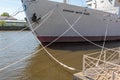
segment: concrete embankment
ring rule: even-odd
[[[18,26],[0,26],[0,31],[4,30],[8,30],[6,31],[11,30],[22,30],[22,29],[26,30],[30,30],[28,27],[27,29],[25,25],[24,27]]]

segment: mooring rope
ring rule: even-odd
[[[64,67],[70,70],[77,70],[75,68],[71,67],[68,66],[59,61],[48,52],[46,48],[45,50],[46,47],[50,45],[54,42],[58,40],[60,37],[56,39],[49,44],[44,47],[43,47],[35,52],[35,53],[29,55],[23,58],[16,61],[11,64],[0,69],[0,71],[2,71],[20,62],[27,59],[28,58],[29,58],[33,55],[44,49],[49,55],[49,56],[59,64]],[[76,29],[73,28],[73,26],[77,23],[81,17],[80,17],[75,21],[76,22],[72,24],[75,24],[73,25],[71,25],[66,18],[65,21],[67,21],[67,24],[68,22],[70,27],[70,28],[65,31],[67,33],[70,29],[72,29],[77,33],[84,39],[89,42],[99,47],[101,47],[101,46],[92,42],[79,33]],[[38,28],[48,19],[53,12],[51,12],[51,14],[49,14],[49,16],[47,16],[47,17],[44,21],[43,19],[43,23],[42,21],[41,24],[34,29],[32,29],[32,25],[29,20],[27,16],[28,21],[33,33],[36,33],[33,31]],[[61,34],[64,35],[65,33]],[[40,42],[38,39],[37,40]],[[37,34],[33,34],[35,35]],[[78,21],[77,22],[77,20],[78,20]],[[42,44],[42,46],[43,46],[43,45]],[[102,48],[103,48],[103,47],[102,46]],[[107,47],[107,49],[108,49],[108,48]]]
[[[0,68],[0,71],[2,71],[18,63],[29,58],[33,55],[37,53],[42,50],[44,49],[42,48],[36,51],[36,52],[25,57],[15,61],[15,62],[12,63],[2,68]],[[43,21],[40,23],[43,24],[51,15],[50,13],[47,18]],[[29,35],[25,35],[25,36],[21,38],[24,39],[24,37],[28,36]],[[50,10],[53,11],[55,9]],[[19,40],[21,40],[20,38]],[[27,19],[28,19],[28,18],[27,17]],[[31,25],[32,25],[32,24],[31,23]],[[37,28],[36,27],[36,29],[37,29]],[[34,28],[34,30],[35,30],[35,29]]]
[[[77,70],[77,69],[70,67],[66,65],[59,61],[48,52],[45,48],[45,47],[43,47],[39,50],[38,50],[34,53],[25,57],[21,59],[16,61],[9,65],[0,69],[0,71],[2,71],[20,62],[30,57],[35,54],[44,49],[49,55],[50,57],[62,66],[69,69],[70,70]],[[46,47],[50,45],[53,43],[53,42],[49,44],[46,46]],[[31,27],[33,27],[31,26],[33,25],[29,24]],[[30,22],[28,18],[27,18],[29,22],[30,23]],[[32,31],[33,32],[34,32],[33,28]],[[77,22],[76,20],[75,24]],[[68,31],[67,29],[66,32]],[[38,40],[37,37],[36,39]],[[60,38],[56,39],[57,40]],[[44,22],[45,22],[45,21],[44,20]],[[65,34],[65,33],[64,32],[64,34]],[[35,34],[34,33],[34,35],[35,35]],[[43,45],[42,44],[42,46],[43,46]]]
[[[103,54],[104,54],[105,45],[106,43],[107,36],[109,24],[108,22],[110,21],[107,21],[106,25],[107,23],[106,27],[104,39],[103,44],[103,46],[101,50],[101,54],[100,55],[96,66],[98,66],[99,63]]]
[[[106,47],[104,47],[95,43],[91,41],[85,37],[73,27],[71,28],[82,38],[88,42],[102,49],[103,48],[107,50],[110,50],[115,52],[119,52],[119,50],[110,49]],[[67,19],[66,19],[64,15],[62,15],[66,23],[70,26],[71,26],[71,25]]]
[[[76,29],[74,29],[74,28],[65,17],[63,14],[61,14],[64,19],[68,25],[78,34],[81,34],[78,31],[76,31]],[[105,46],[106,36],[107,36],[108,25],[107,24],[106,31],[105,31],[105,37],[104,37],[103,47],[102,48],[104,49],[104,46]],[[101,67],[97,67],[102,70],[102,68]],[[80,37],[81,35],[79,35]],[[85,37],[83,37],[84,39]],[[83,35],[82,35],[83,36]]]
[[[44,49],[49,55],[50,57],[62,66],[70,70],[79,70],[74,68],[73,68],[66,65],[59,61],[48,52],[46,48],[45,50],[46,47],[50,45],[56,41],[66,33],[72,28],[70,28],[68,29],[60,36],[58,36],[60,37],[56,39],[44,47],[43,47],[39,50],[34,53],[23,58],[7,66],[0,69],[0,71],[1,71],[14,65],[26,59],[35,54]],[[78,16],[80,17],[74,22],[72,26],[74,26],[79,20],[82,16]],[[34,33],[34,30],[38,28],[38,27],[34,29],[32,29],[32,32]],[[30,26],[32,26],[30,23],[29,19],[27,18],[29,22]],[[38,38],[37,40],[39,41]],[[49,17],[50,17],[50,16],[49,15]],[[45,22],[45,21],[44,20],[44,22]],[[42,23],[41,22],[41,24],[42,24]],[[40,26],[39,25],[39,27],[40,27]],[[36,34],[34,34],[34,35],[35,35]],[[42,44],[42,46],[43,46],[43,45]]]
[[[68,69],[74,71],[79,69],[76,69],[65,64],[56,59],[46,48],[47,47],[55,42],[59,39],[71,29],[71,28],[72,27],[80,20],[82,16],[80,15],[76,21],[72,24],[72,26],[70,27],[63,33],[57,38],[51,42],[46,46],[44,47],[39,40],[35,37],[37,41],[41,44],[42,47],[52,59],[62,66]],[[32,28],[32,25],[30,25],[32,31],[36,37],[36,34]],[[29,24],[31,23],[30,22],[28,18]]]
[[[87,40],[87,38],[86,38],[84,36],[82,38],[91,43],[94,45],[99,47],[102,48],[102,46],[99,45],[94,43],[92,41]],[[10,45],[6,46],[5,48],[0,49],[0,51],[4,50],[14,45],[16,42],[20,40],[16,40],[16,41],[14,41],[14,44],[11,43]],[[104,48],[108,50],[111,50],[116,52],[118,52],[118,50],[116,50],[116,51],[113,49]],[[28,28],[28,27],[26,27],[19,31],[18,33],[25,30],[26,28]],[[43,20],[48,15],[48,13],[45,16],[42,17]],[[76,30],[75,32],[78,34],[79,32]],[[22,11],[19,11],[15,13],[18,13]],[[80,36],[83,36],[79,34]],[[34,25],[35,23],[33,23]],[[17,14],[16,15],[17,15]],[[37,29],[37,28],[36,29]],[[21,39],[20,39],[21,40]]]
[[[47,14],[44,15],[43,17],[41,18],[41,20],[44,19],[37,27],[36,26],[34,30],[35,30],[41,26],[51,16],[52,12],[54,9],[50,10]],[[1,48],[0,51],[2,51],[5,50],[13,46],[14,45],[18,42],[27,36],[28,36],[28,34],[25,35],[13,42],[14,42],[6,46],[7,47]],[[16,33],[18,33],[21,32],[27,28],[29,27],[24,28]],[[31,25],[34,25],[36,22],[32,23]],[[45,19],[44,18],[45,18]],[[17,35],[17,34],[16,34]]]

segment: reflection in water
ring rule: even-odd
[[[32,35],[32,33],[28,31],[24,31],[24,32],[17,32],[17,31],[0,31],[0,68],[2,68],[28,55],[29,55],[36,50],[36,48],[38,47],[39,44],[38,43],[34,38],[34,36]],[[23,62],[17,64],[7,69],[4,70],[3,71],[0,71],[0,80],[19,80],[20,77],[23,76],[24,74],[23,74],[24,68],[27,66],[27,62],[26,61],[23,61]],[[5,47],[9,46],[9,48],[5,48]],[[20,40],[20,41],[18,41],[16,42],[16,40]],[[23,39],[20,38],[24,37]],[[15,44],[12,43],[16,42]],[[11,46],[9,46],[10,44]],[[3,48],[5,48],[4,50]],[[2,48],[3,50],[1,50]],[[21,40],[20,39],[21,39]],[[11,44],[12,44],[12,45]]]
[[[30,58],[15,65],[1,72],[0,73],[0,80],[72,80],[72,76],[74,72],[75,73],[78,71],[70,71],[66,69],[61,66],[48,56],[46,52],[43,50],[41,51]],[[29,33],[29,36],[20,41],[15,45],[3,51],[0,51],[0,68],[7,65],[28,55],[33,53],[41,48],[37,42],[32,34],[32,33],[25,31],[27,32],[22,32],[16,35],[15,37],[16,32],[0,32],[0,48],[1,48],[11,43],[22,36]],[[60,61],[67,65],[75,68],[79,70],[82,70],[82,58],[84,54],[88,54],[93,52],[100,51],[101,49],[89,43],[85,42],[81,43],[55,43],[46,48],[48,51]],[[120,45],[120,41],[113,41],[111,42],[107,42],[106,47],[112,48],[119,47]],[[97,44],[102,45],[102,42],[96,42]],[[7,37],[10,36],[9,38]]]
[[[44,50],[42,50],[42,51],[33,56],[32,58],[28,60],[28,64],[29,63],[24,72],[25,76],[21,79],[24,80],[72,80],[72,76],[74,72],[75,73],[78,71],[70,71],[64,68],[50,58]],[[93,45],[92,45],[89,43],[83,42],[85,43],[55,43],[48,47],[47,50],[53,55],[60,61],[69,66],[76,68],[80,70],[82,70],[82,58],[84,54],[88,54],[93,52],[100,51],[101,49]],[[120,43],[119,41],[115,42],[107,42],[106,47],[112,48],[117,47],[119,47]],[[102,45],[102,42],[97,42],[97,44]],[[40,46],[39,48],[41,48]],[[26,76],[28,77],[25,77]]]

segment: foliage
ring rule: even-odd
[[[0,21],[0,26],[5,26],[6,24],[6,22],[4,21]]]
[[[11,25],[14,27],[16,27],[16,24],[14,23]]]
[[[9,13],[5,12],[0,15],[3,16],[10,17]]]

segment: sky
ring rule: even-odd
[[[0,0],[0,14],[4,13],[2,12],[7,12],[11,15],[15,14],[18,10],[19,11],[23,10],[21,0]],[[85,0],[69,0],[71,4],[72,3],[77,5],[81,5],[79,4],[84,5],[85,4]],[[13,16],[16,18],[20,20],[24,20],[25,16],[24,12],[21,12],[23,13],[19,13],[17,16]],[[54,1],[60,1],[60,2],[63,0],[51,0]],[[82,2],[82,3],[81,4],[81,2]]]
[[[72,4],[85,6],[85,1],[87,0],[67,0]],[[55,1],[62,2],[64,0],[52,0],[50,1]]]
[[[23,10],[21,0],[0,0],[0,14],[4,13],[2,12],[7,12],[11,15],[15,14],[18,10],[19,11]],[[16,16],[13,16],[16,18],[20,20],[24,20],[25,16],[23,11],[22,13],[21,13]]]

